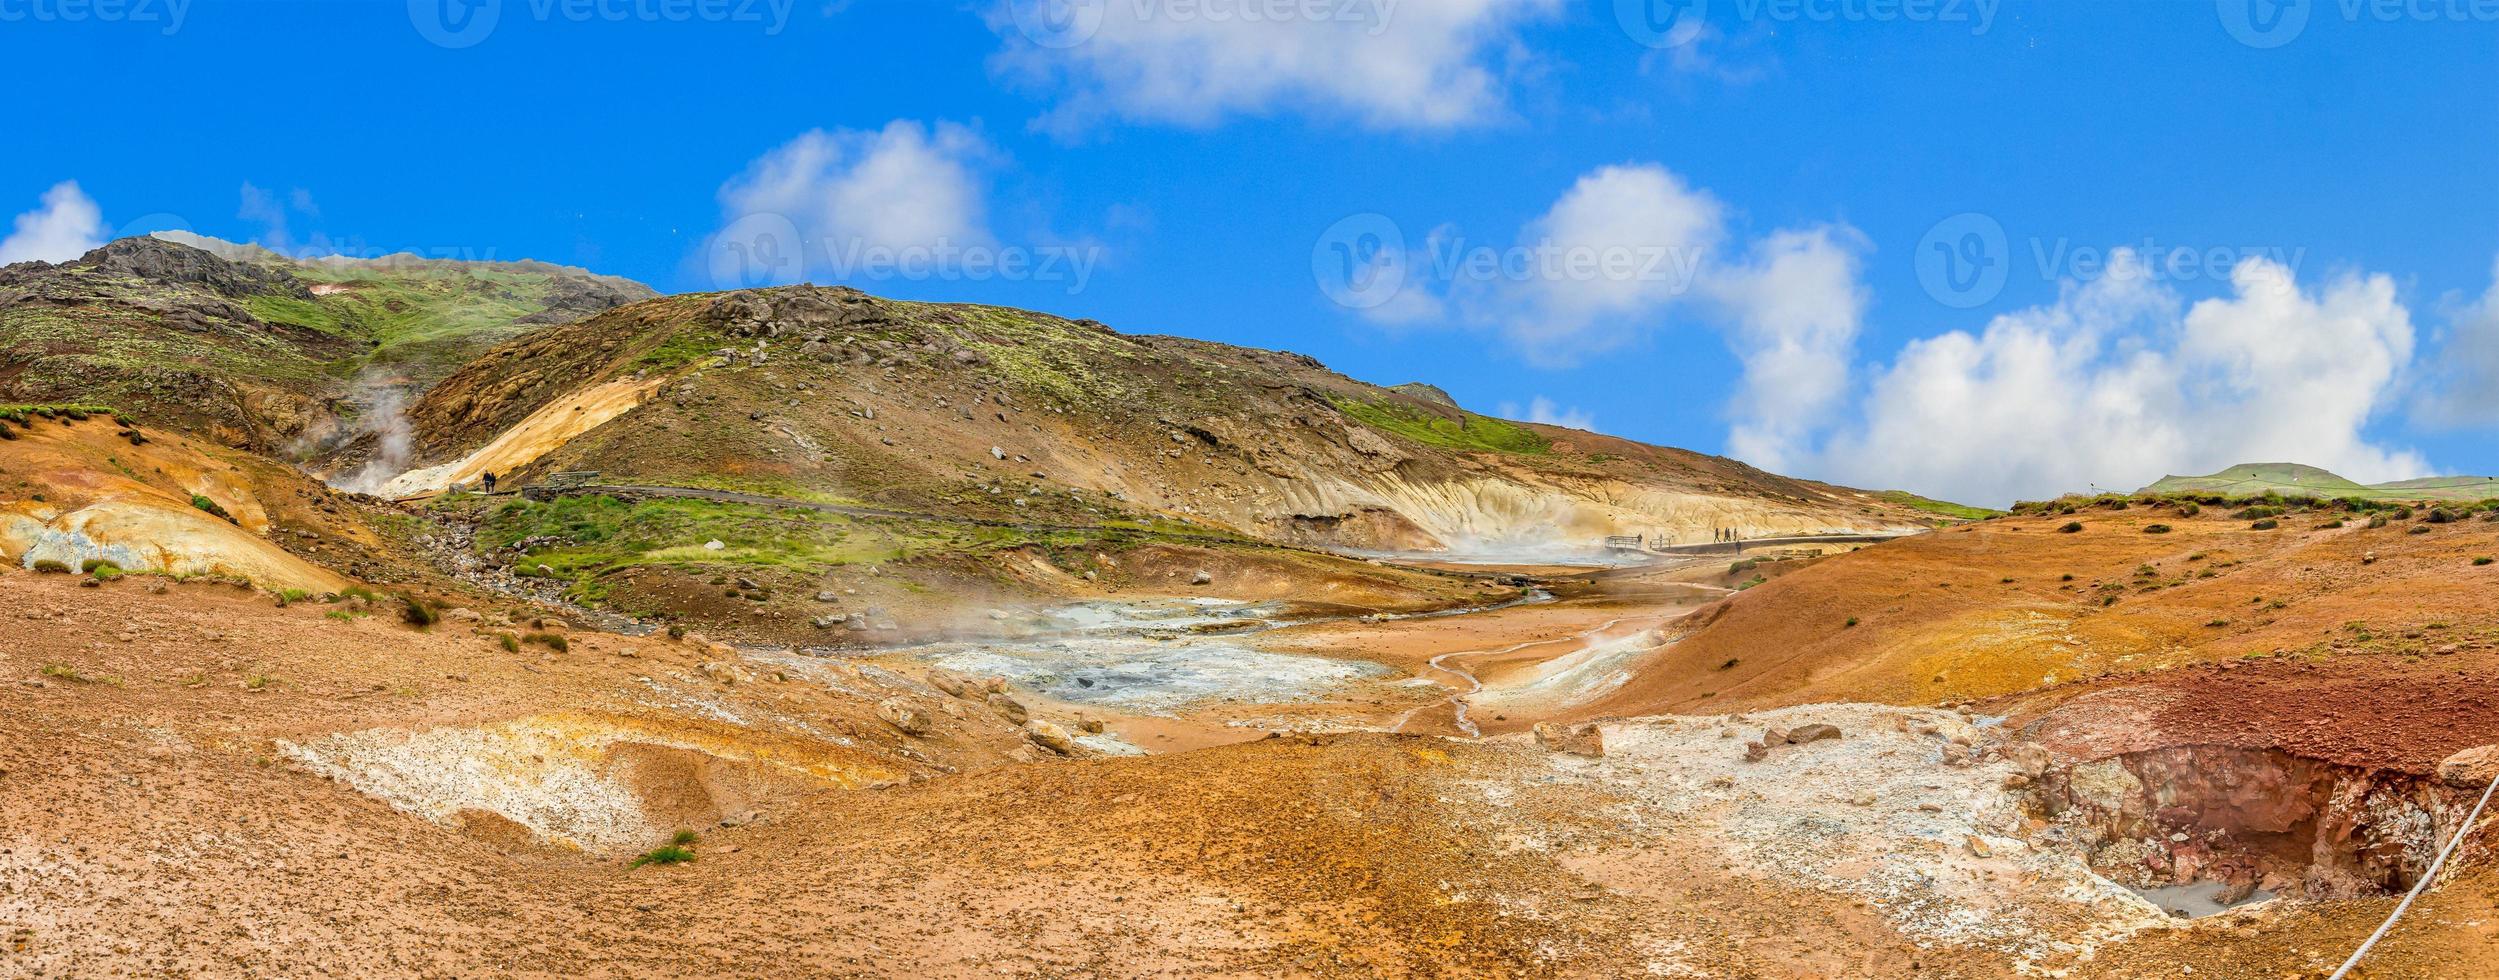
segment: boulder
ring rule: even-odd
[[[1747,743],[1743,756],[1744,761],[1751,762],[1761,761],[1768,756],[1768,747],[1765,743],[1757,741]]]
[[[975,687],[974,682],[958,673],[940,668],[932,668],[927,675],[927,680],[931,685],[949,696],[962,697]]]
[[[1198,570],[1193,575],[1191,581],[1191,585],[1204,585],[1211,584],[1213,580],[1211,573],[1203,570]]]
[[[1592,723],[1563,724],[1543,721],[1533,726],[1533,736],[1539,746],[1551,751],[1588,757],[1604,757],[1602,734],[1598,726]]]
[[[905,734],[916,737],[926,735],[932,729],[932,721],[928,715],[910,704],[903,697],[886,698],[877,704],[876,711],[878,716]]]
[[[1074,755],[1078,750],[1072,736],[1063,728],[1048,721],[1033,719],[1026,728],[1028,737],[1037,744],[1061,755]]]
[[[1804,725],[1790,731],[1787,736],[1787,742],[1791,744],[1803,744],[1826,739],[1836,739],[1843,736],[1839,728],[1829,724],[1816,723]]]
[[[986,703],[1013,724],[1020,725],[1025,724],[1029,718],[1029,709],[1019,701],[1003,693],[993,693],[986,699]]]
[[[2452,787],[2478,790],[2488,787],[2495,779],[2499,779],[2499,743],[2462,750],[2448,757],[2439,764],[2437,772],[2441,781]]]

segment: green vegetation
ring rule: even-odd
[[[2166,534],[2171,533],[2174,529],[2169,525],[2156,523],[2148,525],[2143,528],[2143,532],[2149,534]]]
[[[402,604],[402,619],[409,625],[421,630],[429,628],[437,623],[440,617],[439,610],[432,604],[418,597],[403,594],[397,598]]]
[[[1418,443],[1452,450],[1544,455],[1551,451],[1551,441],[1522,425],[1458,410],[1454,419],[1438,413],[1392,403],[1334,399],[1337,409],[1369,427]]]
[[[34,419],[65,419],[71,421],[84,421],[93,416],[108,416],[123,417],[114,408],[102,405],[78,403],[53,403],[49,404],[0,404],[0,420],[16,423],[22,427],[32,427]]]
[[[507,653],[518,653],[521,648],[519,639],[515,634],[508,632],[500,632],[496,634],[499,646]]]
[[[2267,518],[2252,522],[2249,529],[2263,531],[2274,530],[2280,528],[2280,523],[2277,519]]]
[[[634,859],[631,863],[632,867],[638,868],[650,865],[669,865],[692,862],[697,857],[690,848],[675,844],[671,844],[657,848]]]
[[[2196,477],[2168,476],[2146,488],[2143,492],[2156,495],[2217,494],[2240,498],[2270,493],[2286,497],[2342,498],[2377,501],[2476,501],[2499,495],[2499,479],[2476,477],[2442,477],[2363,485],[2319,468],[2296,463],[2240,464],[2211,475]]]
[[[2069,522],[2061,526],[2057,529],[2059,533],[2078,533],[2084,530],[2084,524],[2078,522]]]
[[[236,519],[220,505],[213,500],[203,495],[195,493],[190,496],[190,506],[230,523],[237,523]]]
[[[543,646],[554,652],[561,653],[569,652],[569,640],[564,634],[549,632],[532,632],[520,637],[521,642]],[[517,649],[508,645],[507,649]]]
[[[118,687],[123,686],[124,682],[120,677],[112,675],[89,675],[63,664],[47,664],[40,669],[40,674],[45,677],[72,683]]]
[[[679,846],[692,846],[698,842],[699,836],[696,832],[690,829],[679,829],[672,837],[671,844]]]
[[[2492,565],[2496,559],[2490,556],[2481,556],[2473,559],[2472,564],[2477,567]]]
[[[32,563],[31,570],[37,573],[56,574],[66,574],[71,571],[70,567],[64,562],[54,559],[41,559]]]
[[[276,606],[285,607],[311,598],[311,593],[306,590],[295,588],[285,588],[277,591],[274,595]]]
[[[1877,498],[1887,502],[1938,515],[1959,520],[1982,520],[2003,515],[2007,512],[1937,500],[1904,491],[1894,490],[1874,494]]]

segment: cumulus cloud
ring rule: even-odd
[[[984,140],[970,128],[947,121],[929,125],[899,119],[876,131],[811,131],[765,154],[718,192],[729,218],[764,213],[788,218],[810,241],[901,248],[948,242],[961,245],[979,244],[991,238],[986,216],[987,182],[982,170],[993,155]]]
[[[64,181],[53,186],[41,196],[39,208],[15,216],[11,233],[0,241],[0,264],[34,260],[60,262],[73,259],[103,244],[106,233],[99,206],[73,181]]]
[[[1502,416],[1523,421],[1588,431],[1596,431],[1592,414],[1576,407],[1561,406],[1549,397],[1537,395],[1523,408],[1515,402],[1504,402],[1498,407]]]
[[[1730,453],[1774,472],[1792,465],[1792,448],[1825,422],[1847,392],[1854,346],[1868,300],[1858,277],[1867,245],[1862,235],[1845,225],[1775,232],[1756,245],[1748,263],[1706,283],[1733,320],[1733,343],[1743,364],[1742,386],[1729,407],[1735,421],[1728,442]]]
[[[2455,308],[2428,390],[2418,407],[2421,418],[2437,425],[2480,428],[2499,427],[2499,262],[2493,263],[2493,284],[2478,298]]]
[[[1062,132],[1078,130],[1104,118],[1205,127],[1233,115],[1304,107],[1383,129],[1441,130],[1482,122],[1504,111],[1507,80],[1525,57],[1515,37],[1519,25],[1560,11],[1562,0],[1323,0],[1289,3],[1235,0],[1177,3],[1166,0],[995,0],[988,17],[1007,42],[992,64],[1001,73],[1061,92],[1062,100],[1041,125]]]
[[[296,188],[283,194],[246,182],[241,185],[237,217],[258,224],[261,228],[254,241],[266,248],[284,254],[307,256],[331,254],[338,251],[336,243],[320,232],[314,232],[308,241],[297,242],[290,218],[297,216],[318,219],[319,209],[308,189]]]
[[[1819,475],[1860,486],[1899,487],[1968,502],[1996,504],[2100,486],[2128,490],[2170,473],[2207,473],[2239,462],[2304,461],[2368,483],[2417,476],[2430,469],[2420,454],[2374,443],[2363,432],[2372,415],[2388,406],[2414,347],[2414,325],[2388,276],[2343,275],[2304,290],[2288,267],[2256,257],[2232,270],[2232,294],[2187,305],[2175,291],[2153,279],[2133,252],[2120,249],[2104,278],[2064,286],[2057,303],[1997,316],[1978,334],[1956,331],[1912,342],[1873,380],[1855,422],[1839,428],[1818,451],[1790,439],[1776,448]]]

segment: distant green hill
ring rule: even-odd
[[[2241,464],[2207,476],[2167,476],[2142,490],[2146,493],[2213,493],[2240,496],[2260,495],[2269,491],[2291,496],[2339,497],[2385,500],[2470,501],[2499,498],[2499,477],[2437,477],[2364,485],[2317,467],[2290,463]]]

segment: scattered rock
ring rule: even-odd
[[[986,703],[1013,724],[1024,725],[1029,719],[1029,709],[1019,701],[1003,693],[993,693],[986,698]]]
[[[1051,722],[1042,720],[1032,720],[1026,730],[1029,737],[1036,743],[1061,755],[1074,755],[1077,750],[1073,737],[1063,728]]]
[[[720,551],[725,549],[725,543],[716,539],[705,542],[702,547],[706,550],[711,551]]]
[[[1212,583],[1213,577],[1210,572],[1203,570],[1198,570],[1193,575],[1191,581],[1191,585],[1206,585]]]
[[[1768,752],[1768,746],[1759,740],[1747,744],[1744,751],[1743,757],[1746,762],[1757,762],[1767,758]]]
[[[2481,789],[2487,787],[2495,778],[2499,778],[2499,743],[2467,749],[2453,754],[2440,763],[2437,770],[2439,778],[2449,786],[2468,789]]]
[[[1601,730],[1594,723],[1563,724],[1543,721],[1533,726],[1533,736],[1539,746],[1551,751],[1588,757],[1603,757],[1605,753]]]
[[[466,608],[455,608],[443,611],[440,618],[448,620],[473,623],[482,622],[483,618],[482,614]]]
[[[932,729],[932,721],[927,714],[914,707],[901,697],[883,699],[875,708],[878,716],[905,734],[916,737],[926,735]]]
[[[1788,733],[1786,740],[1791,744],[1804,744],[1826,739],[1837,739],[1843,737],[1841,732],[1835,725],[1817,723],[1801,726]]]

